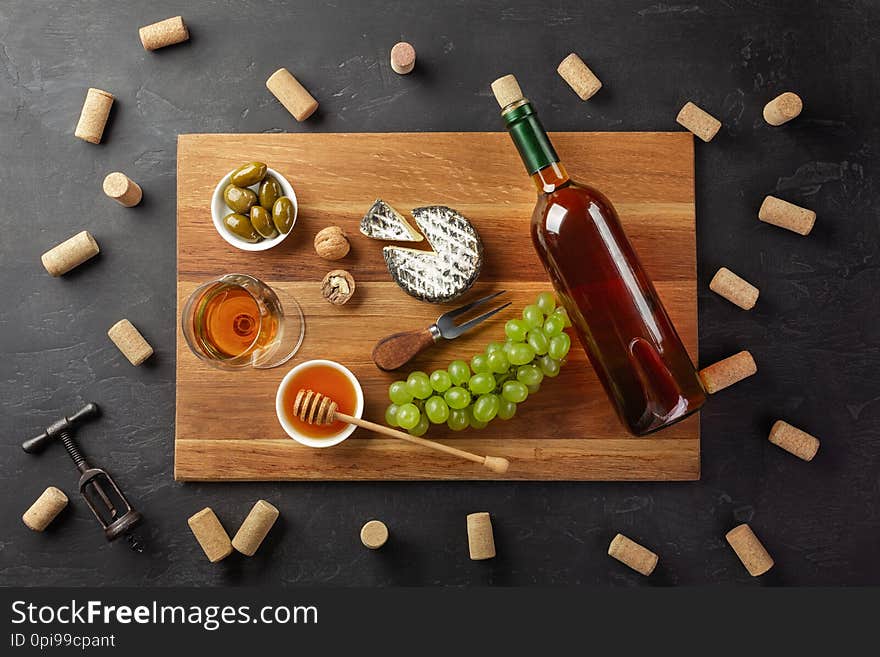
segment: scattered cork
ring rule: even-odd
[[[303,121],[312,115],[318,107],[318,103],[311,95],[286,68],[280,68],[267,79],[266,86],[281,103],[294,117],[298,121]]]
[[[753,308],[759,296],[759,289],[746,281],[727,268],[723,267],[716,272],[709,285],[710,289],[734,304],[745,310],[749,310]]]
[[[332,270],[326,274],[321,283],[321,290],[322,296],[325,300],[334,305],[343,305],[351,299],[355,291],[356,287],[355,280],[349,272],[344,270]]]
[[[712,394],[724,389],[756,373],[757,369],[756,364],[750,352],[745,350],[700,370],[699,375],[707,392]]]
[[[774,423],[768,438],[771,443],[808,462],[814,458],[820,447],[819,439],[779,419]]]
[[[111,327],[108,331],[108,335],[113,342],[126,357],[132,365],[137,366],[141,364],[154,353],[150,344],[145,340],[141,334],[128,319],[122,319]]]
[[[276,507],[264,500],[258,500],[253,507],[232,540],[231,545],[239,552],[247,556],[253,556],[269,532],[279,516],[279,512]]]
[[[187,521],[191,530],[210,562],[215,563],[227,557],[234,550],[228,535],[215,514],[209,506],[191,516]]]
[[[609,545],[608,554],[615,559],[621,562],[645,576],[651,575],[655,568],[659,559],[657,554],[635,542],[623,535],[618,533],[613,539]]]
[[[190,37],[188,29],[182,17],[183,16],[176,16],[145,26],[139,28],[139,36],[144,49],[148,51],[153,51],[168,46],[187,41]]]
[[[408,74],[414,69],[416,58],[416,53],[414,48],[409,42],[399,42],[392,47],[390,54],[390,61],[392,70],[396,73],[402,75]]]
[[[381,548],[387,541],[389,536],[389,532],[385,524],[378,520],[369,520],[362,528],[360,534],[361,541],[365,547],[375,550]]]
[[[467,516],[467,528],[470,558],[472,560],[484,560],[494,558],[496,554],[493,531],[490,514],[486,512],[472,513]]]
[[[132,207],[137,205],[142,200],[142,190],[140,186],[121,172],[112,172],[106,176],[103,182],[103,192],[109,197],[125,207]]]
[[[770,570],[774,566],[774,561],[751,529],[747,524],[742,524],[729,531],[726,535],[726,539],[750,574],[754,577],[760,576]]]
[[[804,236],[810,233],[815,223],[817,215],[814,211],[796,205],[773,196],[767,195],[763,201],[758,213],[758,217],[762,221],[794,232]]]
[[[688,101],[680,111],[676,119],[678,123],[697,136],[705,142],[711,141],[717,133],[722,125],[720,121],[693,103]]]
[[[785,92],[772,100],[766,104],[763,110],[763,116],[766,122],[772,126],[779,126],[797,117],[801,112],[803,108],[803,103],[801,98],[796,94],[792,92]]]
[[[100,252],[98,244],[88,231],[82,231],[52,248],[41,256],[42,264],[49,274],[55,277],[61,276],[95,256]]]
[[[602,87],[602,83],[592,71],[576,53],[572,53],[565,57],[556,69],[559,74],[569,85],[575,92],[581,100],[586,101],[596,93]]]
[[[68,504],[68,498],[64,492],[53,486],[49,486],[22,516],[22,520],[27,527],[34,531],[39,532],[43,532]]]
[[[79,120],[75,130],[75,136],[93,144],[100,144],[114,99],[113,94],[96,88],[89,88],[84,102]]]
[[[491,87],[497,102],[502,109],[513,103],[523,99],[524,97],[516,78],[512,75],[506,75],[492,82]]]

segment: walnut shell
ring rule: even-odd
[[[318,232],[314,240],[314,247],[318,256],[327,260],[337,260],[346,256],[349,252],[350,248],[350,244],[345,235],[344,231],[339,226],[329,226]]]
[[[322,281],[321,290],[323,298],[334,305],[342,305],[349,301],[355,292],[356,287],[355,282],[352,276],[348,271],[342,270],[332,270],[326,274]]]

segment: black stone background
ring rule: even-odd
[[[880,584],[880,490],[877,424],[880,417],[880,356],[877,188],[878,2],[848,2],[462,2],[80,2],[7,0],[0,5],[0,244],[0,396],[2,403],[0,582],[9,585],[550,585],[649,586],[661,584],[820,585]],[[701,358],[703,365],[747,347],[759,364],[759,375],[712,398],[703,415],[702,481],[690,483],[397,483],[181,484],[173,481],[175,286],[175,146],[178,133],[207,132],[500,130],[489,82],[508,71],[516,73],[550,130],[618,131],[677,130],[676,112],[690,98],[725,123],[712,144],[696,143]],[[135,554],[122,542],[107,545],[79,498],[45,535],[26,531],[18,517],[48,483],[73,493],[75,473],[59,446],[37,458],[22,454],[18,442],[89,399],[101,403],[106,415],[79,435],[86,453],[116,476],[144,514],[148,554]],[[232,532],[259,496],[277,503],[283,516],[257,556],[208,565],[185,524],[189,514],[209,504]],[[47,276],[38,257],[48,247],[85,227],[102,246],[102,256],[60,280]],[[265,79],[279,66],[289,66],[321,102],[320,116],[298,125],[264,88]],[[778,562],[774,572],[759,580],[750,578],[722,538],[734,523],[749,521]],[[72,137],[87,86],[107,88],[118,97],[103,145],[93,146]],[[756,209],[769,192],[817,210],[817,228],[806,238],[757,222]],[[618,530],[652,547],[662,556],[659,570],[647,580],[604,555],[609,541]],[[106,328],[125,315],[141,329],[158,351],[150,365],[133,369],[106,338]],[[806,464],[765,441],[771,422],[779,416],[823,438],[816,461]],[[761,286],[761,300],[752,312],[741,311],[708,291],[708,279],[724,264]],[[154,53],[142,51],[136,27],[182,12],[193,33],[190,43]],[[572,49],[581,54],[606,85],[594,99],[582,104],[554,71],[557,63]],[[467,559],[464,515],[479,509],[493,513],[499,557],[481,564]],[[125,170],[145,188],[144,204],[128,211],[101,195],[100,180],[109,170]],[[805,113],[786,127],[770,128],[760,118],[764,102],[788,89],[805,98]],[[362,522],[375,516],[389,523],[394,540],[378,554],[364,549],[356,537]],[[403,37],[418,48],[418,71],[406,78],[390,72],[388,48]]]

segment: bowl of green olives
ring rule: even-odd
[[[213,192],[211,208],[214,226],[222,238],[231,245],[244,251],[260,251],[269,249],[279,244],[292,232],[297,216],[298,207],[295,193],[289,182],[280,174],[263,163],[255,161],[244,164],[225,175],[220,181]]]

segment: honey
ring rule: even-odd
[[[328,425],[312,425],[302,421],[293,414],[293,408],[297,393],[301,389],[309,389],[323,394],[335,401],[340,412],[354,416],[357,405],[357,393],[353,385],[344,373],[332,367],[318,363],[302,369],[291,378],[283,391],[282,404],[285,419],[299,432],[306,436],[317,438],[336,436],[347,426],[344,422],[336,421]]]

